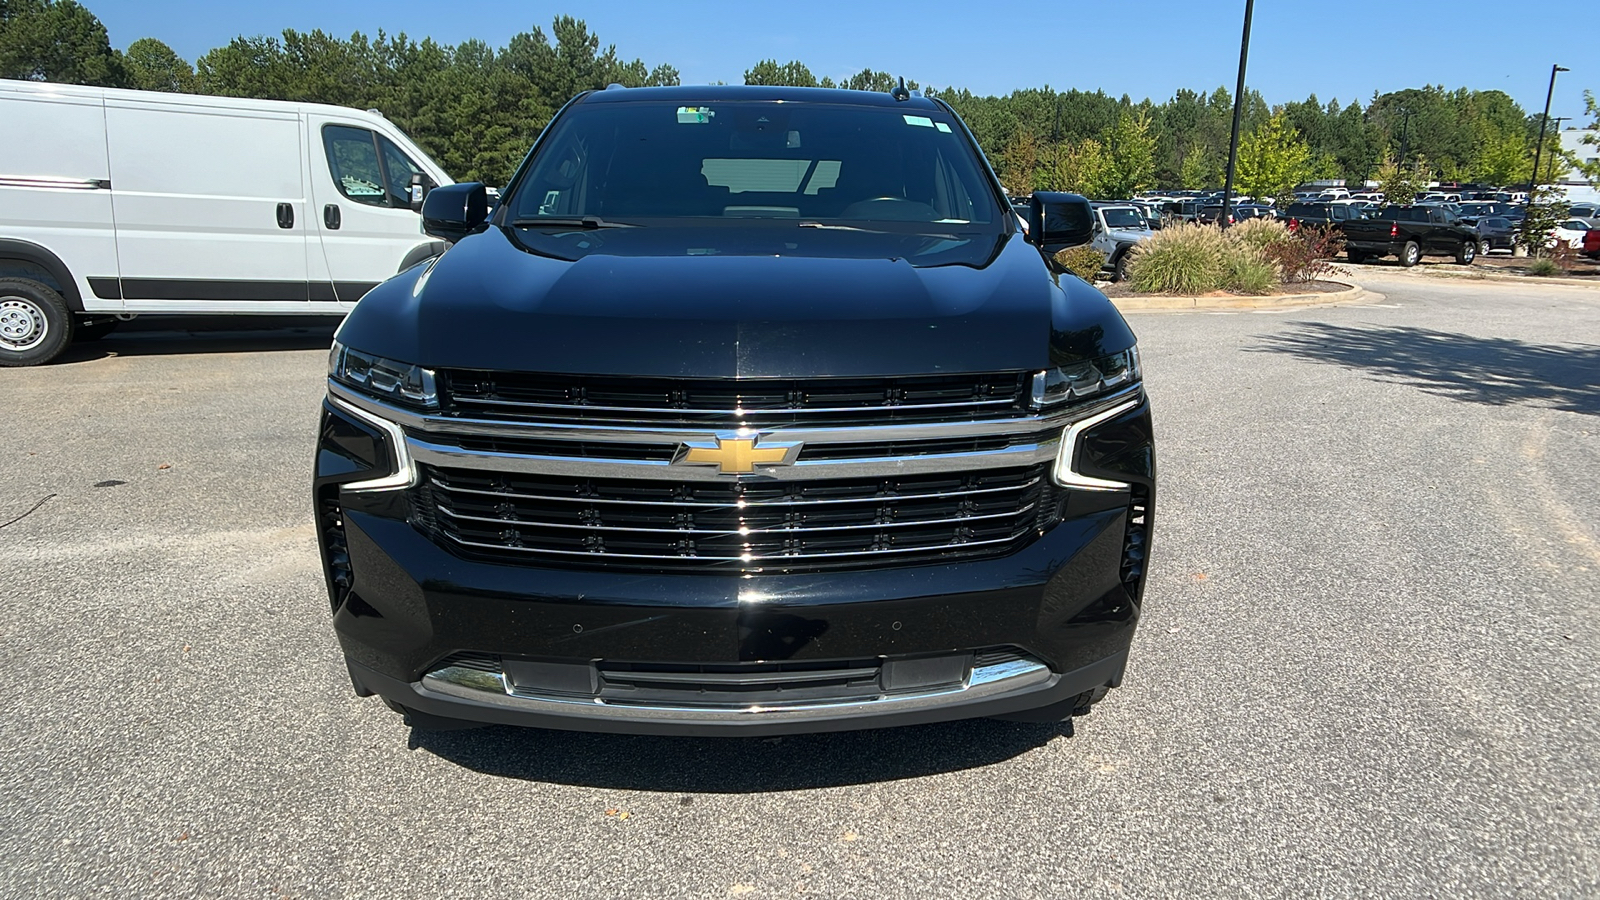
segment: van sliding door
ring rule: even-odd
[[[307,261],[308,206],[302,171],[302,126],[298,115],[180,103],[108,100],[106,111],[122,294],[128,309],[182,309],[240,311],[290,311],[303,308],[309,298]]]

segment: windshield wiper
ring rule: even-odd
[[[511,223],[513,227],[537,227],[548,226],[589,229],[628,227],[641,227],[634,224],[608,221],[596,216],[562,217],[548,216],[550,217],[528,217],[515,219]]]

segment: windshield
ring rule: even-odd
[[[1003,214],[973,151],[954,118],[937,110],[765,101],[737,101],[685,106],[679,100],[582,103],[561,118],[507,202],[512,225],[538,227],[538,220],[595,217],[608,224],[652,225],[682,219],[845,224],[924,232],[999,232]]]
[[[1109,208],[1102,211],[1106,226],[1110,229],[1139,229],[1144,227],[1144,219],[1135,208]]]

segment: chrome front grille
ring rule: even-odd
[[[927,564],[1002,555],[1018,548],[1059,518],[1059,503],[1042,464],[1026,468],[885,478],[855,478],[797,481],[684,481],[578,478],[424,466],[415,503],[426,511],[418,518],[448,543],[469,554],[522,563],[660,567],[723,571],[800,571],[857,566]]]
[[[1031,388],[1031,372],[854,379],[676,379],[557,375],[466,370],[440,371],[442,400],[447,413],[487,420],[558,422],[619,425],[728,427],[733,422],[756,428],[879,425],[887,423],[966,421],[1025,414]]]

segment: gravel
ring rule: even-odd
[[[77,897],[976,896],[1594,896],[1600,892],[1600,439],[1600,291],[1392,278],[1372,269],[1369,286],[1388,295],[1363,305],[1286,311],[1134,315],[1157,417],[1161,471],[1151,585],[1126,684],[1074,728],[979,721],[916,728],[761,740],[618,737],[504,729],[415,735],[376,700],[352,697],[328,622],[308,499],[313,427],[331,326],[297,321],[262,330],[178,331],[147,325],[74,350],[57,366],[0,372],[8,413],[0,438],[0,518],[0,548],[0,675],[12,692],[0,721],[0,895]]]

